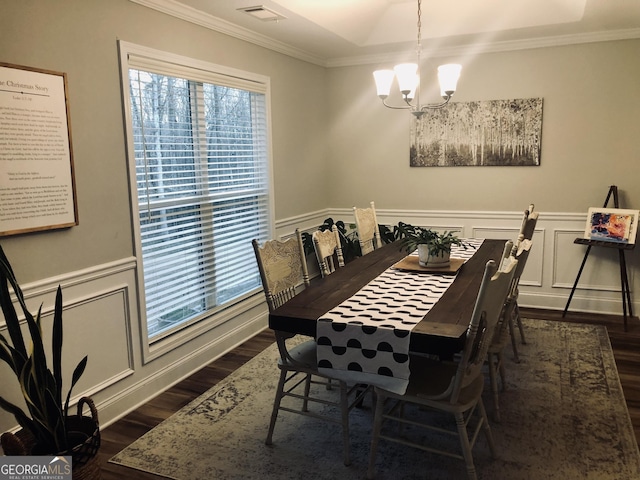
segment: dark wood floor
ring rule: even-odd
[[[162,393],[147,403],[103,430],[100,454],[103,480],[141,479],[139,480],[163,478],[107,463],[107,460],[195,398],[206,391],[275,341],[271,331],[265,331],[254,337],[177,385]],[[611,341],[620,377],[636,436],[640,441],[640,321],[637,317],[629,321],[628,331],[624,331],[622,317],[615,316],[568,313],[565,319],[561,318],[561,312],[532,309],[520,309],[524,317],[537,318],[585,323],[601,324],[607,327]]]

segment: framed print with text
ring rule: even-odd
[[[0,236],[71,227],[78,224],[69,110],[68,111],[66,74],[57,72],[4,63],[0,63]]]

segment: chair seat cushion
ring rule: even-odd
[[[427,405],[436,403],[441,404],[450,404],[450,396],[452,388],[452,383],[455,377],[458,366],[456,362],[440,362],[428,358],[411,356],[411,378],[403,400]],[[468,385],[461,389],[460,394],[455,406],[451,405],[454,410],[460,407],[464,410],[469,403],[474,403],[481,394],[484,387],[484,376],[480,373]]]
[[[457,370],[457,364],[453,362],[444,362],[423,357],[417,356],[411,356],[410,365],[410,381],[405,395],[411,396],[432,397],[438,397],[448,390],[455,375]]]
[[[295,365],[298,367],[302,365],[310,369],[317,369],[317,345],[314,339],[311,340],[305,341],[293,347],[288,349],[290,355],[296,363],[291,365]],[[285,365],[291,362],[286,362],[281,359],[279,361],[279,365]]]

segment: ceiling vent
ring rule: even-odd
[[[265,21],[277,21],[288,18],[283,15],[276,12],[262,5],[257,6],[245,7],[237,9],[238,11],[242,11],[260,20]]]

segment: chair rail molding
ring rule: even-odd
[[[534,245],[520,283],[520,302],[522,306],[563,310],[583,257],[585,246],[573,244],[574,239],[583,236],[587,213],[563,212],[541,212],[533,239]],[[376,205],[376,213],[379,223],[389,226],[397,225],[398,221],[445,230],[454,230],[463,236],[500,239],[514,239],[519,230],[522,218],[522,211],[472,211],[385,209]],[[590,257],[573,299],[570,311],[581,311],[597,313],[622,314],[622,306],[620,296],[620,281],[617,255],[614,259],[614,252],[605,251]],[[354,222],[352,208],[331,208],[307,215],[279,221],[280,234],[284,236],[291,235],[296,226],[309,230],[320,224],[328,217],[344,221],[347,225]],[[633,309],[638,312],[640,294],[634,280],[640,267],[637,250],[626,253]],[[305,220],[298,225],[296,219]]]
[[[261,290],[249,296],[221,321],[195,327],[199,334],[175,343],[161,355],[145,362],[140,317],[135,273],[137,264],[135,257],[126,258],[22,285],[27,303],[34,312],[42,304],[45,332],[53,309],[56,287],[61,284],[64,302],[65,342],[63,357],[70,364],[89,353],[87,370],[74,391],[75,395],[90,394],[100,411],[101,423],[106,426],[169,387],[267,327],[267,307]],[[574,239],[583,235],[587,213],[541,212],[533,239],[533,248],[522,277],[519,299],[521,306],[563,310],[585,252],[585,246],[573,244]],[[401,221],[418,225],[458,231],[463,236],[511,240],[520,230],[522,211],[387,210],[376,204],[376,214],[379,223],[392,226]],[[598,249],[589,258],[572,302],[570,310],[622,315],[618,258],[614,249]],[[329,208],[278,219],[274,228],[278,237],[290,236],[297,229],[313,231],[329,217],[344,221],[347,225],[355,223],[350,205],[346,208]],[[639,248],[626,253],[633,308],[638,312],[640,293],[635,279],[640,269]],[[4,370],[0,370],[0,385],[9,385],[2,393],[9,401],[22,402],[19,388],[15,387]],[[0,411],[0,431],[15,429],[15,418]],[[0,333],[7,334],[4,319],[0,317]]]

